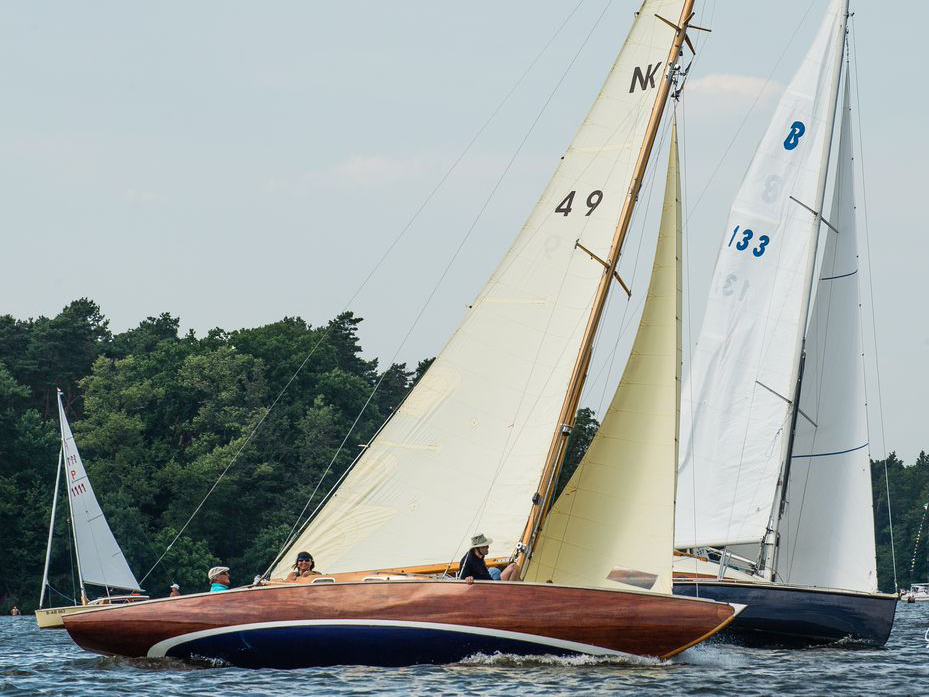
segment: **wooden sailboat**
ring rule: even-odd
[[[669,657],[713,634],[732,620],[738,609],[729,604],[673,596],[670,592],[679,366],[679,240],[681,223],[676,144],[672,146],[662,230],[642,328],[617,401],[626,417],[608,420],[599,442],[626,438],[645,427],[652,435],[642,468],[607,485],[622,486],[660,533],[648,544],[661,545],[661,555],[645,554],[629,542],[634,532],[619,505],[583,504],[597,528],[585,539],[577,519],[565,527],[558,515],[545,519],[591,355],[592,345],[610,288],[618,282],[617,262],[664,110],[678,58],[691,20],[693,0],[646,0],[603,89],[526,224],[444,350],[280,561],[273,576],[285,574],[296,551],[308,548],[327,575],[310,583],[278,584],[162,600],[66,618],[66,628],[79,645],[93,651],[133,656],[206,656],[245,666],[291,667],[345,663],[388,665],[455,661],[475,653],[637,655]],[[466,582],[443,577],[478,530],[493,538],[490,557],[515,558],[524,581]],[[577,568],[570,553],[559,556],[556,548],[584,542],[597,552],[599,564]],[[592,461],[583,472],[596,485],[599,464]]]
[[[755,645],[801,645],[847,639],[883,644],[888,638],[895,612],[895,596],[878,593],[860,328],[849,90],[847,70],[831,215],[822,216],[846,35],[847,1],[835,0],[802,66],[784,94],[733,205],[711,287],[711,293],[685,396],[694,398],[682,421],[685,432],[679,477],[676,545],[697,554],[677,557],[674,589],[678,593],[745,603],[748,607],[726,634]],[[819,242],[824,237],[818,283],[813,282]]]
[[[53,501],[46,556],[39,607],[35,612],[39,628],[63,628],[63,615],[107,605],[148,599],[139,593],[140,588],[103,515],[84,467],[65,414],[62,391],[57,392],[60,425],[61,445]],[[43,608],[49,587],[48,576],[60,480],[62,469],[66,474],[70,515],[82,604],[77,605]],[[100,586],[106,591],[104,596],[91,601],[84,588],[88,585]],[[128,591],[130,594],[110,594],[113,589]]]

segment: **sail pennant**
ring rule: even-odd
[[[367,447],[341,485],[284,555],[272,575],[286,573],[297,550],[311,550],[320,569],[328,573],[455,561],[463,555],[473,534],[482,533],[493,539],[490,557],[511,555],[525,526],[559,415],[603,268],[576,244],[606,259],[658,90],[675,30],[655,16],[678,18],[684,0],[645,0],[600,93],[519,235],[423,378]]]
[[[59,389],[58,403],[62,442],[63,462],[71,512],[71,521],[78,558],[78,565],[83,582],[113,588],[129,590],[141,590],[104,516],[93,490],[80,456],[64,410],[62,395]]]
[[[846,71],[842,125],[833,198],[816,295],[807,336],[799,418],[794,441],[785,512],[779,524],[779,547],[776,569],[776,579],[793,584],[876,592],[877,584],[874,525],[859,303],[859,274],[855,219],[853,162],[849,94],[849,77]]]
[[[623,376],[593,441],[545,520],[524,580],[616,589],[629,587],[671,594],[675,480],[677,468],[681,357],[681,195],[676,128],[673,124],[664,201],[652,274],[640,323]]]
[[[816,250],[818,214],[833,129],[835,96],[844,42],[845,12],[842,0],[833,0],[813,43],[780,100],[733,203],[713,273],[703,324],[682,389],[681,460],[679,467],[675,545],[679,548],[759,543],[769,531],[779,475],[786,453],[808,298],[809,276]]]

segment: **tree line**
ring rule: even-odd
[[[96,302],[80,298],[54,317],[23,320],[0,315],[0,526],[7,542],[0,571],[0,613],[15,604],[28,613],[38,604],[59,447],[56,387],[63,391],[66,412],[91,481],[112,530],[138,579],[154,568],[141,585],[153,596],[164,596],[175,581],[186,593],[206,590],[206,569],[221,563],[234,569],[233,583],[245,583],[266,569],[300,517],[315,507],[432,361],[423,359],[414,369],[398,363],[382,369],[376,360],[364,360],[358,336],[359,318],[347,312],[316,328],[299,318],[287,318],[261,327],[231,331],[215,328],[202,337],[179,331],[180,320],[167,313],[141,321],[136,328],[114,334]],[[913,558],[915,540],[922,525],[922,540],[929,540],[923,516],[929,490],[929,457],[924,453],[909,467],[891,454],[887,459],[898,583],[929,579],[928,545]],[[58,506],[50,579],[52,604],[69,604],[78,597],[66,505]],[[892,590],[893,576],[883,461],[873,463],[879,577],[882,589]],[[583,408],[579,413],[561,483],[565,482],[598,427],[592,411]],[[214,483],[215,490],[168,552],[164,552]]]

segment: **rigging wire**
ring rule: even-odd
[[[852,51],[854,66],[856,109],[858,117],[858,151],[860,162],[861,183],[865,234],[865,245],[867,252],[868,284],[871,313],[872,339],[874,350],[875,373],[882,448],[884,454],[883,465],[887,503],[891,556],[895,591],[898,587],[892,512],[886,449],[886,444],[880,371],[876,324],[876,313],[874,309],[873,277],[871,265],[871,257],[867,190],[865,178],[865,167],[861,116],[860,91],[858,79],[859,72],[857,64],[857,37],[855,29],[854,14],[851,14],[851,23],[850,43],[854,42],[856,50]]]
[[[576,4],[483,124],[449,167],[374,265],[369,273],[355,291],[344,304],[340,313],[347,310],[373,277],[438,192],[481,136],[493,121],[580,7],[584,4],[585,0],[581,0]],[[219,483],[235,463],[244,449],[252,439],[277,404],[320,346],[328,337],[334,324],[330,323],[323,334],[314,345],[250,433],[177,534],[168,545],[165,550],[139,582],[140,586],[161,562],[195,517]],[[362,410],[366,407],[374,393],[374,390]],[[460,247],[452,259],[456,258]]]

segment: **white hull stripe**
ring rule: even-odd
[[[252,623],[233,625],[179,635],[159,642],[151,647],[148,652],[148,657],[165,657],[172,648],[190,641],[237,632],[288,627],[343,626],[405,628],[426,629],[440,631],[486,636],[535,644],[552,648],[598,656],[631,656],[622,652],[611,650],[593,645],[531,634],[504,630],[453,624],[395,620],[337,619],[321,619],[319,620],[295,620]]]

